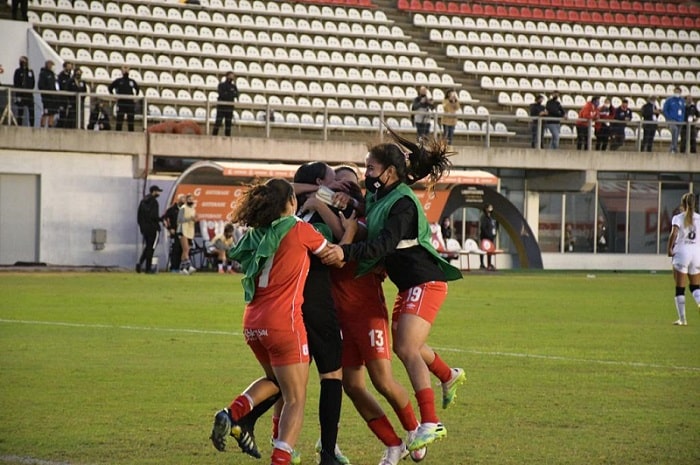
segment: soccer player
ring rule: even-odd
[[[365,185],[369,193],[366,198],[368,237],[366,241],[340,246],[331,246],[320,255],[324,263],[338,265],[344,262],[359,261],[357,275],[365,275],[382,261],[389,277],[399,290],[392,315],[393,349],[404,365],[411,381],[419,406],[421,423],[415,436],[408,445],[409,452],[418,450],[433,442],[446,436],[446,429],[435,413],[434,396],[430,381],[430,372],[435,373],[442,382],[444,408],[453,401],[457,385],[466,378],[462,369],[451,369],[426,343],[430,330],[441,305],[447,294],[447,281],[461,279],[461,272],[447,263],[432,246],[430,228],[422,206],[409,185],[429,176],[432,183],[436,182],[449,167],[444,142],[429,138],[427,149],[423,144],[418,145],[389,131],[394,142],[378,144],[372,147],[366,157]]]
[[[331,268],[333,298],[338,312],[338,317],[343,334],[343,386],[361,417],[366,421],[369,428],[386,447],[379,465],[395,465],[408,454],[405,443],[397,434],[379,403],[367,388],[365,381],[365,366],[375,389],[387,399],[408,434],[407,442],[411,441],[419,425],[406,389],[394,379],[390,362],[388,315],[382,285],[384,272],[370,272],[355,279],[357,263],[353,262],[342,268]],[[358,202],[362,201],[357,174],[351,167],[343,166],[335,169],[337,181],[356,186],[351,191]],[[417,462],[425,457],[426,448],[411,452],[412,459]],[[349,227],[356,227],[357,222],[348,222]]]
[[[246,304],[244,319],[244,332],[246,340],[265,372],[270,393],[278,386],[282,396],[282,404],[279,414],[278,434],[275,440],[271,460],[272,465],[286,465],[290,463],[292,451],[302,427],[310,358],[306,333],[301,313],[302,294],[310,263],[309,253],[318,254],[328,245],[326,239],[311,226],[299,221],[294,215],[297,205],[292,185],[284,179],[272,179],[249,190],[233,214],[232,221],[248,225],[250,229],[232,251],[231,257],[241,262],[245,274],[243,281]],[[247,439],[237,421],[251,411],[256,400],[249,391],[235,398],[230,406],[216,414],[210,440],[219,451],[225,451],[227,436],[232,435],[238,440]]]
[[[685,286],[689,279],[689,289],[700,311],[700,240],[697,236],[700,232],[700,215],[696,211],[696,199],[693,193],[685,193],[681,199],[681,213],[672,217],[672,228],[668,244],[668,254],[672,259],[672,265],[674,270],[675,290],[675,304],[679,319],[674,322],[674,325],[687,325],[685,306]]]

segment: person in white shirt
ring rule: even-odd
[[[682,212],[674,216],[672,220],[672,229],[668,244],[668,254],[672,259],[672,265],[674,270],[675,290],[675,303],[679,319],[673,325],[687,325],[685,306],[685,287],[688,280],[691,293],[700,311],[700,237],[700,215],[696,211],[696,196],[692,193],[687,193],[682,196],[681,203]]]

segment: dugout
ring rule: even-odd
[[[542,269],[542,259],[539,245],[529,225],[519,210],[505,197],[498,192],[499,180],[494,174],[478,170],[453,170],[431,189],[421,183],[415,184],[414,189],[424,208],[430,223],[437,223],[461,209],[469,209],[476,217],[486,204],[494,205],[494,215],[500,226],[499,236],[506,235],[513,250],[506,249],[504,253],[514,255],[514,263],[521,268]],[[281,177],[291,180],[298,166],[289,164],[253,162],[201,161],[193,164],[182,173],[173,185],[168,197],[168,204],[172,203],[179,194],[192,194],[196,200],[200,234],[205,237],[219,230],[228,219],[239,198],[244,194],[251,183],[273,177]],[[467,238],[478,239],[478,232],[474,233],[473,228],[462,228],[467,232],[460,237],[462,245]]]

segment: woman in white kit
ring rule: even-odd
[[[690,283],[689,289],[700,311],[700,236],[700,215],[696,211],[696,199],[693,193],[685,193],[681,199],[681,206],[682,212],[674,216],[672,220],[672,229],[668,244],[668,254],[672,259],[672,265],[674,270],[675,286],[675,303],[679,318],[673,325],[687,325],[685,310],[685,287],[688,279]]]

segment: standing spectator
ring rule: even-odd
[[[628,105],[628,99],[623,99],[620,107],[615,110],[615,122],[611,128],[611,135],[610,150],[612,151],[616,150],[624,144],[625,136],[626,123],[632,120],[632,112]]]
[[[698,121],[699,110],[690,94],[686,98],[685,116],[686,126],[681,127],[680,142],[680,153],[686,153],[688,130],[690,130],[690,153],[697,153],[697,146],[698,126],[693,124]]]
[[[605,151],[608,147],[608,142],[610,135],[610,123],[606,122],[609,120],[614,119],[615,113],[615,108],[612,106],[610,98],[606,98],[603,105],[598,108],[598,115],[599,121],[595,124],[596,146],[596,150]]]
[[[19,20],[18,14],[21,10],[21,21],[28,21],[28,0],[12,0],[12,20]]]
[[[80,106],[75,108],[72,116],[73,126],[70,127],[76,127],[80,129],[85,128],[83,121],[85,121],[85,101],[88,90],[88,86],[82,79],[82,71],[78,68],[74,73],[72,87],[71,85],[73,91],[81,94],[78,99],[73,102]]]
[[[32,92],[18,92],[14,95],[17,108],[17,122],[18,126],[23,126],[23,115],[28,115],[28,123],[29,127],[33,127],[35,123],[34,101]],[[19,61],[19,67],[15,70],[13,84],[14,88],[34,90],[35,85],[35,76],[33,70],[28,67],[28,57],[22,56]],[[27,111],[25,113],[25,107]]]
[[[145,261],[145,273],[153,273],[152,264],[154,250],[157,244],[160,228],[160,219],[158,197],[162,191],[159,187],[154,185],[150,187],[149,192],[141,201],[138,208],[137,221],[144,240],[144,248],[135,269],[138,274],[142,271],[142,267]]]
[[[165,225],[171,239],[170,258],[170,272],[179,272],[181,263],[182,247],[180,242],[180,238],[177,232],[178,228],[178,216],[180,209],[185,203],[187,197],[183,194],[179,194],[175,203],[169,207],[161,218]]]
[[[54,93],[54,95],[43,93],[45,94],[41,94],[43,112],[40,123],[40,127],[54,127],[54,116],[58,113],[60,105],[60,101]],[[52,60],[48,60],[40,71],[38,85],[38,90],[51,91],[56,91],[58,84],[56,80],[56,76],[53,70],[55,64]]]
[[[190,258],[190,251],[195,235],[195,223],[196,217],[195,202],[192,194],[187,194],[184,205],[179,209],[177,221],[178,227],[177,232],[180,237],[182,251],[181,258],[180,273],[187,275],[193,273],[197,270],[191,263]]]
[[[559,100],[559,91],[554,91],[545,106],[548,118],[563,118],[566,114]],[[549,131],[552,137],[550,145],[551,149],[559,149],[560,129],[561,121],[557,119],[555,120],[550,120],[546,122],[545,126]]]
[[[124,118],[126,118],[128,123],[128,132],[134,132],[134,120],[136,103],[133,97],[139,95],[139,87],[135,80],[129,78],[129,68],[126,66],[122,66],[122,77],[113,81],[109,87],[109,93],[127,96],[131,97],[117,100],[117,114],[116,131],[121,131]]]
[[[96,99],[95,105],[92,109],[90,115],[90,119],[88,125],[88,129],[97,131],[106,130],[111,130],[109,115],[102,102],[100,99]]]
[[[232,118],[234,109],[233,105],[228,103],[232,103],[239,98],[239,92],[234,80],[235,76],[233,72],[228,71],[225,78],[218,86],[218,101],[227,103],[226,105],[217,105],[217,113],[212,134],[217,136],[223,119],[225,127],[225,136],[230,138],[232,127]]]
[[[677,87],[674,90],[674,95],[667,98],[663,106],[663,114],[671,132],[671,139],[670,152],[675,154],[678,150],[679,133],[685,120],[685,113],[686,105],[681,93],[681,89]]]
[[[597,228],[596,238],[597,246],[597,252],[608,252],[609,243],[607,225],[606,219],[604,215],[599,215],[598,219]]]
[[[411,110],[413,113],[413,120],[416,128],[418,141],[420,142],[424,137],[427,137],[430,131],[430,112],[434,107],[432,99],[428,96],[428,92],[426,86],[421,86],[418,95],[413,99]]]
[[[498,225],[495,219],[492,215],[493,211],[493,207],[491,204],[487,204],[484,209],[480,222],[480,241],[488,240],[495,245],[495,242],[497,233]],[[484,254],[479,255],[480,259],[480,269],[487,269],[490,271],[495,271],[495,267],[492,263],[493,254],[486,252],[488,268],[484,266]]]
[[[644,122],[643,127],[643,135],[641,149],[642,152],[652,152],[653,144],[657,127],[656,121],[660,114],[660,110],[656,104],[656,96],[650,96],[647,100],[646,104],[641,107],[641,115]]]
[[[589,150],[589,140],[590,128],[592,125],[593,120],[597,119],[598,115],[599,97],[593,97],[590,101],[586,102],[578,114],[579,118],[576,123],[577,133],[577,150]]]
[[[530,104],[529,110],[531,135],[531,148],[543,148],[543,136],[546,123],[541,125],[538,122],[540,117],[548,116],[545,106],[543,105],[544,99],[544,95],[537,95],[534,103]]]
[[[449,217],[444,217],[442,220],[440,225],[442,237],[445,242],[447,241],[447,240],[452,238],[452,229],[451,218]]]
[[[57,124],[58,127],[67,128],[75,127],[75,122],[71,122],[70,115],[74,110],[75,102],[75,96],[59,96],[60,106],[59,120]],[[65,92],[74,92],[73,71],[73,63],[69,61],[65,61],[63,64],[63,68],[57,77],[58,89]]]
[[[450,146],[453,144],[453,140],[455,128],[457,121],[456,113],[460,110],[460,105],[458,101],[456,92],[453,90],[449,90],[443,102],[443,112],[446,113],[442,118],[443,134],[447,142]]]

